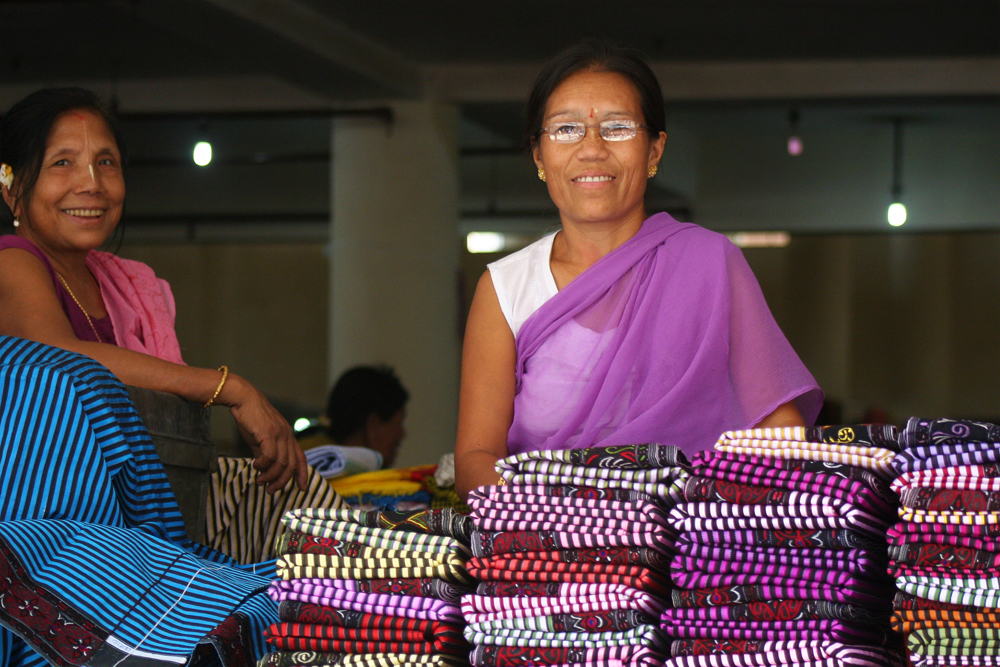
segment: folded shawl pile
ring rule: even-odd
[[[900,437],[902,449],[894,464],[899,474],[891,488],[900,495],[899,522],[889,530],[890,571],[898,587],[892,620],[894,628],[905,634],[912,664],[927,667],[951,665],[1000,665],[1000,513],[1000,426],[982,422],[911,417]]]
[[[431,507],[431,497],[426,488],[425,480],[435,474],[436,466],[432,464],[415,466],[409,468],[377,470],[355,474],[330,480],[330,484],[347,504],[355,509],[368,511],[389,507],[398,511],[411,512],[427,509]]]
[[[594,667],[601,665],[662,665],[668,646],[655,620],[669,602],[671,584],[665,573],[670,564],[676,535],[668,520],[671,505],[680,497],[687,464],[677,447],[654,444],[524,453],[499,461],[496,468],[508,485],[477,488],[468,498],[476,528],[470,540],[474,557],[467,562],[468,573],[480,581],[475,593],[462,599],[466,639],[475,647],[469,659],[475,667],[509,667],[547,665]]]
[[[464,622],[458,601],[470,591],[473,582],[466,569],[472,520],[449,509],[427,510],[415,512],[303,509],[287,513],[283,520],[288,530],[279,541],[278,579],[267,592],[279,606],[279,621],[265,632],[266,641],[279,650],[264,657],[259,667],[280,667],[334,665],[373,667],[384,665],[462,665],[469,648],[463,636]]]
[[[892,582],[886,576],[886,529],[894,519],[896,499],[889,487],[897,445],[895,426],[771,427],[723,433],[715,449],[694,456],[691,476],[684,482],[683,497],[668,516],[678,534],[675,554],[669,570],[673,585],[672,606],[661,614],[661,628],[674,638],[667,667],[714,665],[851,665],[883,667],[902,663],[898,649],[885,647],[892,642],[889,621]]]

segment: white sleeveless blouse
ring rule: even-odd
[[[549,265],[555,232],[510,255],[488,265],[494,287],[499,300],[499,304],[515,338],[524,322],[542,305],[559,292]]]

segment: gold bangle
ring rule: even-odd
[[[211,399],[204,404],[205,408],[211,407],[222,390],[228,378],[229,370],[227,366],[224,365],[217,369],[223,373],[222,378]]]

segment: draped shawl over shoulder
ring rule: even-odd
[[[662,213],[648,218],[635,236],[581,274],[529,317],[516,337],[516,390],[513,422],[508,435],[508,453],[654,442],[676,445],[689,454],[711,447],[723,431],[751,427],[784,403],[793,400],[810,425],[818,413],[824,395],[771,316],[758,283],[740,251],[723,236]]]
[[[105,306],[117,346],[180,364],[184,363],[174,327],[176,312],[174,298],[169,285],[165,280],[158,278],[149,266],[141,262],[121,258],[106,252],[90,251],[86,258],[87,267],[98,283]],[[17,248],[30,252],[42,262],[51,277],[55,291],[75,333],[82,340],[95,340],[91,335],[91,325],[83,311],[62,285],[51,262],[39,247],[29,240],[15,235],[0,236],[0,249]],[[102,320],[94,320],[99,331]]]

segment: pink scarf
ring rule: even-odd
[[[157,278],[151,268],[141,262],[120,258],[107,252],[93,251],[88,254],[87,265],[97,280],[109,317],[114,328],[116,344],[120,347],[150,355],[171,362],[184,364],[174,328],[176,312],[174,299],[168,282]]]

